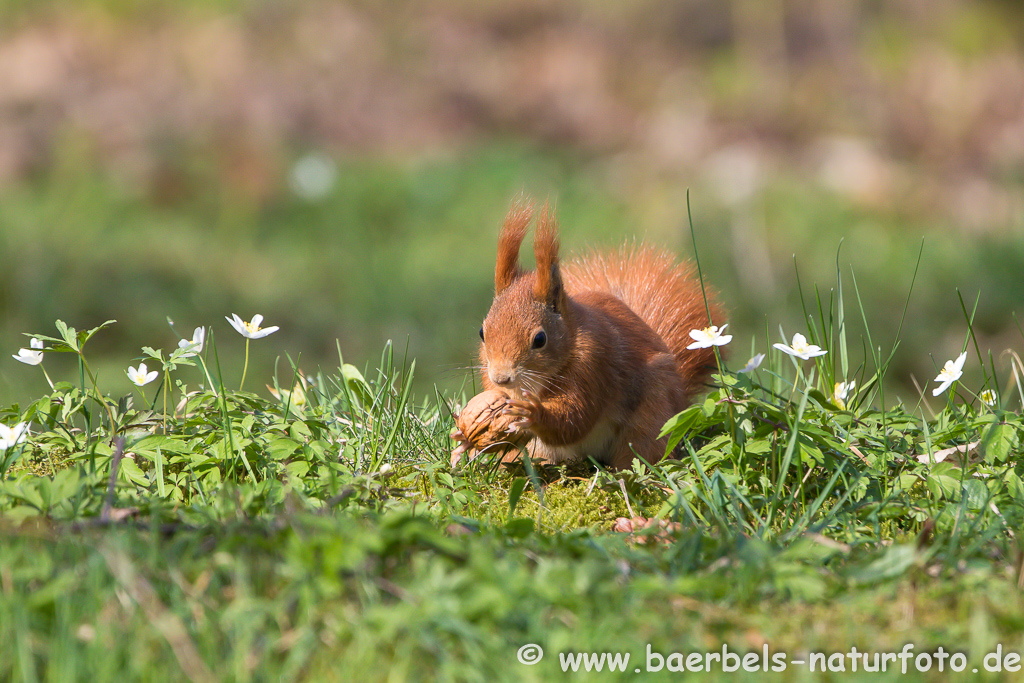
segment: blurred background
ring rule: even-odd
[[[337,368],[337,346],[357,367],[375,363],[386,340],[417,361],[417,395],[462,386],[490,299],[496,230],[511,200],[522,193],[556,202],[566,251],[640,237],[692,258],[686,199],[689,190],[701,265],[731,311],[734,361],[802,327],[797,275],[809,302],[817,289],[826,303],[841,271],[857,359],[863,306],[874,345],[892,348],[922,244],[923,253],[892,373],[908,401],[962,345],[967,328],[958,291],[970,310],[979,296],[976,325],[982,352],[1023,348],[1015,313],[1024,305],[1024,5],[1014,0],[636,0],[627,3],[586,0],[355,0],[0,0],[0,404],[29,401],[47,389],[40,371],[11,359],[31,331],[53,334],[57,317],[80,329],[117,319],[89,345],[102,387],[117,396],[130,390],[124,371],[145,345],[171,350],[179,335],[212,324],[226,381],[234,386],[241,372],[243,342],[223,316],[262,314],[282,331],[252,344],[248,389],[270,382],[276,357],[284,384],[290,375],[286,352],[306,370]],[[53,379],[78,379],[70,358],[46,356]]]

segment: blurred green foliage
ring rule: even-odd
[[[514,145],[486,148],[461,158],[404,163],[352,158],[339,162],[335,191],[316,203],[283,194],[260,209],[239,205],[218,186],[195,176],[196,194],[187,201],[168,207],[127,195],[110,182],[87,173],[52,178],[36,185],[8,189],[0,206],[0,306],[4,313],[0,340],[13,351],[26,342],[19,332],[52,333],[52,321],[60,317],[82,326],[109,319],[120,321],[105,343],[99,345],[101,373],[117,376],[143,345],[176,347],[177,340],[165,322],[170,317],[183,337],[196,326],[213,325],[223,344],[243,343],[222,318],[235,311],[247,320],[257,311],[282,331],[251,346],[255,363],[268,382],[273,359],[288,350],[304,368],[337,364],[336,339],[345,355],[360,364],[388,338],[419,359],[429,381],[461,382],[471,358],[477,327],[489,303],[496,231],[511,199],[527,188],[556,202],[568,237],[577,242],[584,231],[607,242],[616,239],[613,216],[624,213],[568,162]],[[12,361],[2,363],[0,398],[10,401],[32,371]],[[224,371],[241,372],[236,353]]]
[[[362,367],[387,338],[419,362],[419,391],[437,383],[446,390],[462,386],[474,361],[477,325],[489,306],[496,230],[511,199],[524,193],[556,203],[566,252],[642,237],[665,243],[686,259],[694,255],[686,224],[645,224],[644,207],[622,200],[576,156],[511,143],[478,148],[457,156],[406,162],[361,158],[339,159],[335,189],[321,201],[309,201],[284,193],[260,208],[242,205],[211,178],[187,177],[196,188],[188,200],[165,207],[129,194],[110,181],[87,172],[70,172],[0,191],[0,345],[12,353],[27,342],[20,332],[50,333],[58,317],[83,328],[112,318],[120,322],[96,345],[96,365],[106,384],[126,393],[130,387],[122,372],[145,346],[174,348],[178,339],[166,324],[169,317],[182,337],[195,327],[212,325],[223,349],[243,345],[223,316],[261,314],[281,332],[252,344],[255,381],[269,383],[275,359],[288,354],[308,371],[338,364],[336,339],[346,360]],[[919,250],[924,249],[893,374],[904,383],[912,372],[925,382],[934,375],[929,353],[942,354],[951,332],[959,346],[967,330],[956,292],[961,291],[969,308],[981,294],[976,330],[995,339],[994,353],[1021,343],[1009,314],[1020,308],[1024,294],[1015,284],[1024,249],[1016,240],[995,236],[970,243],[904,217],[863,211],[831,196],[782,181],[765,194],[763,247],[775,268],[770,289],[752,287],[724,213],[706,209],[703,195],[693,194],[697,247],[707,277],[726,302],[743,351],[777,341],[779,324],[789,332],[801,317],[798,285],[828,301],[839,265],[848,293],[857,285],[875,344],[891,344],[908,300]],[[0,403],[15,401],[40,388],[41,375],[11,359],[0,363]],[[76,368],[58,356],[45,360],[55,378],[76,378]],[[666,188],[655,200],[685,210],[686,188]],[[226,378],[241,374],[241,353],[223,359]],[[862,329],[860,310],[846,311],[851,330]]]

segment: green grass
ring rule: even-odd
[[[685,445],[683,458],[615,474],[580,464],[567,468],[498,468],[486,461],[453,471],[448,464],[452,395],[417,400],[411,389],[415,364],[389,347],[366,374],[339,358],[338,370],[300,378],[284,364],[248,368],[281,389],[277,399],[238,390],[217,371],[229,340],[209,338],[200,357],[177,353],[150,361],[168,375],[122,399],[108,396],[87,370],[88,349],[118,327],[80,331],[63,327],[46,340],[45,368],[60,350],[82,360],[81,373],[56,380],[50,394],[0,412],[0,423],[32,422],[28,440],[0,454],[0,680],[104,680],[115,676],[144,680],[518,680],[585,679],[587,672],[561,673],[559,652],[629,652],[630,669],[604,677],[623,680],[648,667],[647,648],[666,657],[695,652],[786,653],[791,660],[815,652],[897,652],[911,642],[915,653],[962,652],[972,668],[1000,644],[1005,653],[1024,650],[1019,529],[1024,521],[1019,394],[1005,394],[991,408],[972,395],[978,387],[957,383],[928,416],[919,401],[903,403],[881,393],[885,356],[857,360],[848,353],[842,296],[816,310],[812,332],[830,354],[797,365],[775,350],[753,374],[722,373],[717,390],[665,426],[672,440]],[[642,541],[612,530],[618,517],[651,516],[678,524]],[[711,680],[801,680],[807,668],[792,664],[782,673],[722,673],[718,664]],[[927,453],[973,443],[971,463],[928,463]],[[517,662],[517,650],[528,643],[541,645],[547,655],[534,667]],[[857,390],[840,406],[830,388],[839,379],[857,379]],[[935,673],[914,674],[908,680],[937,680]]]

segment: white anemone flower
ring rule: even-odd
[[[732,339],[732,335],[724,335],[723,332],[728,325],[726,324],[720,328],[713,325],[703,329],[692,329],[689,334],[695,341],[686,347],[690,350],[707,348],[713,346],[722,346],[729,343]]]
[[[765,357],[765,353],[759,353],[751,358],[743,368],[738,371],[740,373],[750,373],[757,369],[761,364]]]
[[[846,398],[854,391],[856,384],[856,380],[849,382],[839,382],[834,385],[833,402],[842,410],[846,410]]]
[[[237,315],[233,313],[231,318],[225,317],[235,330],[244,337],[248,339],[258,339],[269,335],[279,330],[279,326],[274,326],[266,328],[259,327],[264,317],[260,314],[255,314],[250,322],[246,322]]]
[[[185,339],[180,340],[178,344],[179,348],[186,352],[181,357],[189,357],[194,356],[202,352],[204,346],[205,336],[205,327],[196,327],[193,336],[191,340]]]
[[[805,360],[815,357],[825,355],[828,351],[822,349],[817,345],[807,343],[806,337],[800,333],[794,333],[792,344],[788,345],[780,343],[773,344],[773,347],[780,350],[789,355]]]
[[[0,451],[7,450],[24,441],[28,433],[29,424],[24,422],[19,422],[12,427],[8,427],[0,423]]]
[[[940,385],[932,391],[933,396],[937,396],[942,393],[962,376],[962,369],[967,356],[966,351],[958,356],[956,360],[947,361],[934,381],[940,382]]]
[[[30,342],[31,349],[21,348],[17,355],[11,356],[21,362],[30,365],[39,365],[43,359],[43,352],[41,351],[44,347],[42,340],[33,337]]]
[[[137,369],[130,366],[127,371],[128,378],[137,386],[141,387],[155,380],[158,376],[159,372],[155,370],[147,372],[147,367],[145,363],[140,363]]]
[[[996,404],[997,400],[997,396],[995,392],[991,389],[986,389],[981,392],[979,396],[980,400],[988,406],[993,408]]]

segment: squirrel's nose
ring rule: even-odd
[[[511,373],[498,371],[493,371],[489,373],[491,381],[497,385],[502,386],[509,384],[512,380]]]

